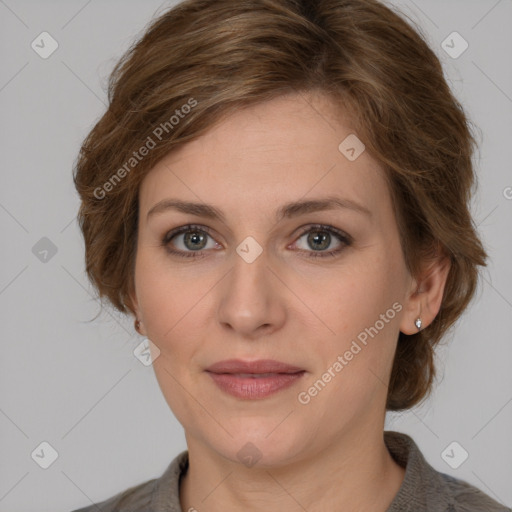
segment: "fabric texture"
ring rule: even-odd
[[[426,461],[413,439],[408,435],[392,431],[384,431],[385,443],[391,455],[405,470],[404,480],[396,496],[386,512],[512,512],[511,508],[505,507],[477,488],[464,481],[437,471]],[[180,477],[188,470],[188,451],[184,451],[175,457],[161,476],[129,488],[104,501],[73,511],[74,512],[188,512],[182,510],[179,498]]]

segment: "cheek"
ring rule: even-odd
[[[136,264],[136,286],[139,305],[147,336],[154,345],[151,349],[153,368],[159,386],[168,405],[178,420],[184,424],[193,424],[192,418],[198,414],[194,407],[194,401],[189,399],[187,393],[184,393],[184,388],[190,388],[187,372],[189,362],[193,357],[196,347],[191,336],[190,323],[194,309],[191,309],[195,300],[197,304],[197,294],[191,293],[177,273],[172,271],[156,258],[154,252],[140,250]]]
[[[389,278],[382,265],[369,265],[367,260],[363,268],[351,270],[350,276],[345,276],[337,283],[329,285],[322,301],[322,317],[336,335],[326,337],[325,342],[319,343],[317,354],[320,360],[315,373],[300,390],[311,396],[311,409],[322,415],[328,424],[332,425],[333,436],[342,416],[346,420],[365,416],[370,410],[375,409],[371,404],[384,399],[387,392],[387,379],[391,368],[398,335],[399,316],[402,306],[398,300],[400,296],[394,292]]]
[[[347,363],[339,374],[344,373],[350,387],[374,385],[368,381],[369,377],[384,379],[392,361],[399,330],[400,312],[403,308],[397,277],[400,271],[390,259],[371,258],[362,261],[360,266],[352,267],[350,273],[341,277],[338,281],[330,284],[324,296],[322,309],[326,324],[337,334],[329,337],[332,341],[323,348],[325,363],[330,365],[340,355]],[[372,376],[369,371],[373,372],[377,376]]]
[[[159,345],[167,335],[171,334],[173,328],[180,318],[185,314],[184,310],[187,302],[187,288],[170,270],[166,268],[159,258],[155,258],[152,250],[141,248],[139,252],[136,263],[135,274],[135,283],[140,312],[149,338]]]
[[[214,283],[206,277],[196,276],[191,280],[189,269],[186,275],[175,267],[171,267],[165,259],[155,254],[154,248],[140,251],[136,264],[136,285],[139,307],[147,336],[158,348],[162,357],[155,358],[155,371],[168,381],[169,377],[162,373],[165,369],[173,375],[183,377],[187,372],[191,361],[195,361],[195,356],[200,347],[204,335],[208,328],[205,324],[211,316],[206,310],[209,298],[205,296]]]
[[[350,270],[350,274],[344,275],[338,280],[333,280],[323,298],[323,309],[332,323],[332,329],[340,333],[354,337],[379,320],[381,314],[385,314],[400,295],[394,293],[389,277],[388,271],[374,262],[367,262],[359,268]]]

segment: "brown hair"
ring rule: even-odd
[[[478,278],[477,265],[486,265],[487,255],[479,239],[468,207],[476,177],[471,162],[475,141],[462,108],[452,94],[444,78],[440,62],[418,31],[391,9],[374,0],[186,0],[158,17],[115,66],[108,83],[109,107],[85,139],[75,165],[74,182],[82,201],[78,217],[85,241],[86,272],[102,298],[106,297],[120,312],[134,313],[128,294],[133,290],[138,214],[138,189],[146,173],[167,153],[196,138],[233,111],[289,93],[320,90],[348,111],[354,130],[386,172],[407,267],[413,276],[418,276],[421,264],[441,251],[452,261],[440,310],[432,323],[413,336],[400,333],[389,385],[386,409],[397,410],[413,407],[429,395],[435,372],[433,349],[466,308],[474,295]]]

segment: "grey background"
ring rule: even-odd
[[[0,223],[2,230],[2,264],[0,268],[0,309],[2,317],[2,339],[0,413],[0,512],[67,511],[97,502],[138,483],[160,476],[173,457],[186,447],[182,428],[165,403],[151,366],[145,367],[132,353],[143,339],[134,333],[132,320],[107,309],[91,322],[101,309],[84,274],[83,243],[74,218],[79,204],[70,173],[82,139],[105,110],[105,81],[115,62],[154,17],[168,8],[174,2],[148,1],[54,1],[0,0],[0,33],[3,64],[0,71],[1,153]],[[511,362],[512,270],[512,187],[512,133],[511,0],[461,0],[439,1],[404,0],[393,2],[420,25],[442,61],[451,85],[481,132],[480,153],[476,156],[479,190],[473,202],[474,218],[491,258],[476,298],[438,353],[439,377],[432,397],[425,405],[402,414],[388,414],[386,429],[409,433],[419,445],[427,460],[438,470],[470,482],[506,505],[512,505],[512,381]],[[455,60],[446,54],[440,43],[455,30],[469,42],[469,49]],[[47,59],[42,59],[31,47],[31,42],[45,30],[57,40],[60,47]],[[454,440],[469,453],[469,458],[456,470],[448,466],[440,454]],[[31,456],[44,440],[58,452],[58,457],[48,469],[42,469]],[[32,250],[42,237],[48,237],[58,250],[43,263]]]

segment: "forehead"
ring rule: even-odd
[[[365,150],[354,161],[346,157],[346,139],[354,146],[357,141],[344,115],[343,108],[325,96],[301,93],[288,95],[242,109],[221,120],[202,136],[164,157],[144,178],[141,188],[140,199],[142,213],[146,212],[157,202],[172,196],[196,202],[214,203],[229,214],[239,215],[251,209],[261,211],[274,210],[286,202],[328,195],[336,195],[359,202],[379,215],[391,207],[383,171]]]

